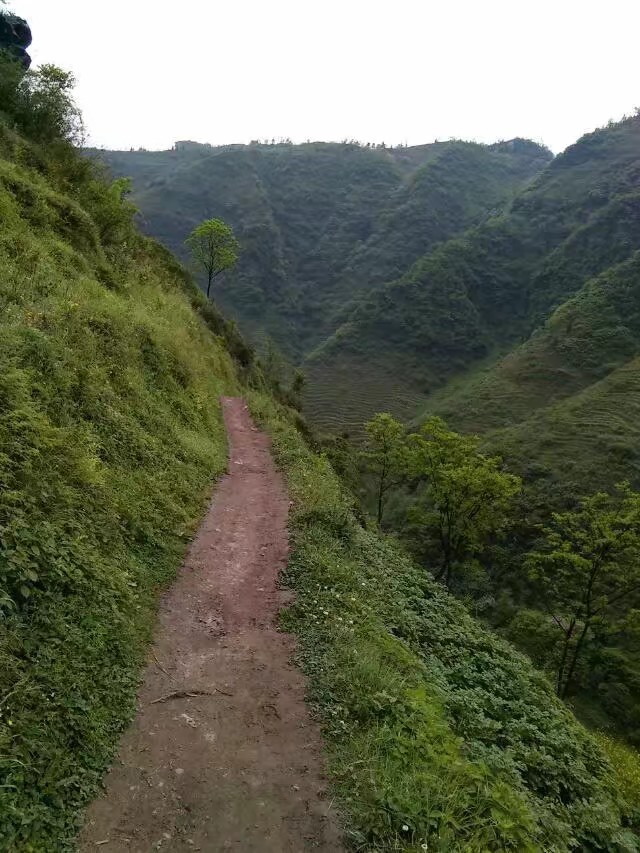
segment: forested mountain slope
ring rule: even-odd
[[[603,481],[637,474],[632,416],[617,411],[616,389],[632,380],[638,337],[634,317],[634,251],[640,248],[640,119],[635,116],[587,135],[551,162],[547,151],[521,139],[488,147],[456,142],[392,150],[340,145],[197,147],[173,152],[106,152],[116,174],[131,174],[147,228],[179,252],[188,229],[207,215],[220,215],[236,227],[244,250],[239,271],[225,279],[216,297],[256,340],[265,332],[307,373],[306,414],[319,430],[356,431],[375,410],[389,410],[407,419],[438,412],[459,429],[495,434],[495,441],[524,472],[534,451],[527,438],[535,433],[546,444],[534,467],[553,479],[562,471],[584,489],[597,484],[597,469],[608,472]],[[594,396],[599,414],[590,421],[584,401]],[[632,413],[635,396],[630,391],[626,409]]]
[[[184,253],[184,240],[192,228],[206,217],[219,216],[233,225],[243,250],[237,272],[225,278],[215,294],[221,306],[254,338],[266,333],[296,362],[336,328],[351,302],[383,283],[397,277],[430,248],[496,212],[551,159],[549,151],[524,139],[488,146],[462,142],[447,142],[409,148],[372,148],[353,144],[257,145],[212,149],[204,146],[170,152],[100,152],[116,175],[131,176],[146,229],[178,253]]]
[[[591,324],[608,322],[593,304],[597,291],[613,313],[624,312],[624,287],[609,290],[606,277],[599,285],[586,285],[592,278],[613,267],[640,248],[640,118],[633,118],[586,136],[553,161],[539,177],[519,194],[508,210],[424,255],[403,277],[379,289],[355,308],[341,328],[308,358],[309,414],[321,425],[337,428],[357,425],[376,410],[389,408],[407,417],[419,402],[453,417],[453,422],[479,429],[513,421],[521,413],[582,388],[595,377],[602,379],[613,366],[633,354],[637,338],[631,329],[621,336],[610,330],[608,343],[588,340],[589,371],[573,367],[567,376],[542,377],[541,351],[547,345],[537,336],[557,340],[560,348],[572,346],[561,326],[577,313],[583,318],[574,333],[588,339],[604,332]],[[480,371],[533,334],[525,349],[498,364],[494,378]],[[457,385],[443,391],[445,402],[428,398],[446,383],[472,370],[473,374],[461,391]],[[556,308],[585,288],[585,294],[544,324]],[[506,388],[505,377],[511,377],[518,389]],[[479,406],[484,414],[475,418]]]

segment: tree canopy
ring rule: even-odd
[[[543,528],[541,547],[528,556],[529,573],[540,591],[542,603],[562,635],[561,654],[557,669],[556,689],[562,698],[568,693],[590,634],[613,617],[624,602],[627,611],[640,591],[640,494],[632,491],[627,483],[620,483],[614,495],[600,492],[582,500],[576,510],[553,514],[551,523]]]
[[[25,71],[21,63],[5,53],[0,52],[0,113],[21,132],[36,143],[44,144],[62,141],[78,146],[84,142],[84,126],[80,112],[75,103],[72,94],[76,79],[72,74],[50,64],[43,65],[37,69]]]
[[[479,438],[461,435],[449,429],[443,420],[433,416],[426,421],[419,433],[411,435],[409,440],[408,471],[413,477],[425,482],[410,512],[412,521],[419,524],[427,535],[436,543],[439,559],[439,567],[434,574],[449,587],[454,572],[483,550],[490,536],[501,533],[507,525],[513,501],[521,488],[520,478],[503,470],[502,461],[498,456],[489,457],[479,452]]]
[[[389,413],[378,413],[365,425],[366,443],[361,455],[365,469],[374,480],[376,496],[377,522],[379,526],[383,518],[385,502],[389,491],[399,485],[403,478],[406,466],[405,462],[406,438],[404,425],[398,421]]]
[[[210,298],[211,285],[214,279],[222,273],[235,265],[239,256],[239,245],[230,226],[222,220],[213,218],[204,221],[194,229],[186,241],[188,247],[197,266],[204,271],[207,277],[207,297]]]

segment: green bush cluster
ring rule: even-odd
[[[282,413],[266,397],[252,396],[253,413],[272,434],[277,460],[286,473],[294,506],[292,522],[293,549],[286,578],[298,597],[284,617],[284,625],[300,637],[302,662],[309,676],[311,696],[321,715],[330,755],[331,769],[342,804],[353,820],[352,841],[358,849],[403,850],[530,851],[637,850],[635,797],[628,783],[621,786],[599,745],[555,696],[550,685],[517,650],[474,621],[461,604],[408,560],[393,542],[361,527],[326,458],[313,455]]]
[[[1,52],[0,57],[0,118],[33,142],[57,146],[61,143],[82,143],[84,135],[82,118],[73,101],[72,92],[75,82],[73,75],[52,65],[46,65],[27,71],[6,52]]]

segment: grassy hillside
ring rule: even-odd
[[[589,279],[630,256],[640,245],[640,209],[636,183],[640,164],[640,118],[636,117],[590,134],[556,158],[534,182],[517,196],[509,210],[428,253],[405,275],[375,292],[351,313],[346,323],[307,359],[309,377],[308,412],[321,427],[331,427],[333,422],[350,422],[381,409],[394,408],[394,399],[425,399],[448,382],[507,352],[524,340],[558,306],[578,292]],[[374,364],[383,361],[385,372],[395,376],[386,393],[380,389],[376,369],[367,374],[365,366],[370,358]],[[351,390],[343,385],[335,392],[334,377],[344,371],[349,364],[357,378]],[[357,404],[359,398],[369,402],[366,408]],[[529,352],[533,352],[538,344],[533,340]]]
[[[292,549],[287,578],[298,596],[284,617],[284,624],[301,638],[301,660],[310,678],[312,698],[322,718],[332,774],[341,804],[351,819],[350,836],[356,850],[504,851],[637,850],[638,758],[609,740],[600,740],[621,770],[617,780],[597,741],[582,728],[527,659],[473,620],[465,609],[423,570],[416,569],[394,542],[362,528],[353,518],[351,502],[325,459],[311,453],[284,414],[263,397],[252,395],[253,412],[272,434],[277,460],[286,473],[293,502]],[[616,791],[620,784],[628,802]]]
[[[627,478],[636,489],[640,484],[640,435],[638,431],[638,412],[640,405],[640,252],[636,252],[629,260],[613,266],[586,283],[576,295],[561,305],[528,341],[491,366],[477,369],[432,396],[415,420],[421,421],[427,414],[437,413],[460,431],[481,434],[486,445],[503,455],[510,467],[523,476],[529,497],[537,505],[548,508],[573,502],[577,496],[610,487]]]
[[[260,378],[250,350],[163,247],[137,233],[122,183],[111,184],[70,146],[68,137],[44,122],[36,138],[24,130],[33,127],[33,101],[0,115],[0,302],[0,483],[0,850],[32,852],[72,849],[79,811],[95,791],[134,706],[135,689],[160,590],[174,574],[213,483],[225,466],[226,450],[218,395],[245,391]],[[284,619],[299,638],[315,704],[323,718],[335,786],[347,815],[354,846],[370,850],[565,851],[633,851],[639,848],[637,764],[623,749],[592,738],[554,696],[548,683],[515,649],[486,630],[393,543],[357,524],[351,503],[324,457],[313,454],[293,425],[292,413],[277,407],[272,398],[250,390],[254,413],[272,433],[276,455],[287,476],[294,504],[289,579],[298,596]],[[228,152],[218,152],[230,188],[261,200],[246,160],[223,164]],[[298,228],[282,236],[273,264],[286,270],[295,250],[313,241],[301,216]],[[597,299],[612,288],[598,280],[586,296],[600,317]],[[623,263],[615,282],[621,293],[635,271]],[[415,165],[407,151],[397,166],[403,176]],[[616,775],[604,752],[612,753],[625,771]],[[70,106],[56,97],[45,109]],[[266,204],[255,211],[257,230]]]
[[[134,710],[135,689],[160,590],[174,574],[215,479],[226,467],[226,445],[218,395],[238,391],[238,373],[247,371],[251,355],[232,330],[210,306],[165,249],[138,234],[131,223],[133,211],[117,186],[110,185],[62,139],[37,144],[16,133],[15,115],[0,116],[0,483],[0,850],[47,851],[69,849],[78,810],[94,792],[111,757],[120,732]]]
[[[525,481],[513,534],[497,548],[488,547],[478,576],[456,590],[475,602],[485,617],[528,651],[542,670],[553,671],[555,635],[530,583],[524,559],[553,511],[575,507],[581,497],[628,479],[634,489],[640,488],[640,436],[638,430],[640,374],[640,194],[640,117],[633,117],[589,135],[559,157],[514,200],[509,210],[427,253],[406,275],[376,292],[350,314],[346,323],[307,359],[308,384],[306,410],[314,424],[329,431],[361,433],[362,423],[378,411],[389,411],[416,424],[438,414],[458,431],[481,434],[484,448],[503,457],[506,466]],[[634,598],[625,602],[632,615],[615,629],[589,634],[587,658],[569,700],[590,725],[617,733],[636,746],[640,740],[640,666],[633,620]],[[384,523],[397,530],[420,552],[419,534],[407,521],[409,490],[399,490]]]
[[[441,414],[458,429],[481,434],[484,446],[502,455],[509,468],[523,476],[522,527],[510,546],[509,569],[490,592],[497,600],[507,587],[511,614],[507,620],[500,604],[485,614],[511,633],[508,623],[513,618],[513,638],[533,654],[541,668],[553,668],[553,654],[547,644],[537,648],[534,633],[518,628],[518,608],[540,606],[528,589],[527,573],[522,569],[522,556],[538,533],[535,523],[549,518],[550,512],[575,506],[581,496],[605,489],[610,491],[616,483],[627,479],[636,490],[640,487],[640,329],[638,310],[640,303],[640,253],[636,252],[630,259],[589,280],[579,293],[556,310],[542,329],[525,344],[488,369],[478,370],[429,399],[427,411]],[[638,701],[640,666],[631,616],[626,626],[590,638],[588,665],[584,666],[572,700],[583,718],[596,728],[613,730],[636,746],[640,741],[640,705]],[[629,595],[626,607],[634,613],[634,597]]]
[[[531,416],[536,410],[557,404],[601,380],[636,356],[640,347],[640,323],[638,314],[640,279],[640,255],[637,251],[628,261],[612,266],[599,276],[588,280],[578,293],[553,312],[546,323],[525,343],[487,369],[453,384],[431,400],[428,406],[466,431],[481,432],[515,424]]]
[[[187,233],[205,217],[219,216],[231,223],[244,249],[237,272],[223,280],[215,296],[222,306],[255,339],[267,333],[295,361],[335,330],[348,305],[365,292],[399,275],[435,244],[454,235],[499,209],[550,160],[549,152],[531,142],[518,140],[489,147],[463,142],[436,143],[409,149],[377,149],[351,144],[257,145],[169,152],[101,152],[116,175],[131,175],[147,231],[181,254]]]

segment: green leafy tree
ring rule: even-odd
[[[479,555],[485,548],[490,539],[502,533],[509,524],[514,499],[521,489],[521,479],[503,470],[501,457],[489,457],[479,452],[479,438],[464,436],[450,430],[442,419],[432,416],[423,426],[420,432],[410,436],[410,451],[408,455],[408,471],[413,478],[424,481],[424,487],[409,513],[410,518],[433,545],[440,564],[434,576],[449,586],[454,572]]]
[[[377,524],[381,525],[388,492],[402,482],[406,465],[405,460],[406,438],[404,425],[388,413],[378,413],[365,425],[366,439],[365,447],[361,454],[365,469],[374,479],[377,510]]]
[[[59,138],[76,145],[83,145],[85,137],[84,126],[81,115],[73,100],[72,94],[76,81],[72,74],[50,64],[46,64],[33,72],[29,71],[24,79],[29,87],[31,116],[30,121],[32,135],[44,141]]]
[[[598,493],[584,499],[576,510],[553,514],[551,524],[543,529],[543,545],[528,556],[529,573],[541,592],[542,601],[552,620],[563,635],[556,679],[556,689],[559,696],[566,697],[573,683],[577,667],[594,630],[606,630],[607,624],[624,610],[632,608],[640,592],[640,494],[632,491],[626,482],[616,486],[616,494]]]
[[[18,61],[0,52],[0,113],[30,139],[38,143],[47,144],[60,141],[80,146],[84,141],[84,127],[81,115],[72,97],[75,80],[73,75],[53,65],[46,64],[37,69],[26,71]]]
[[[186,241],[196,265],[204,271],[207,277],[207,297],[210,298],[210,291],[213,280],[221,274],[235,265],[239,256],[239,245],[230,226],[220,219],[209,219],[204,221],[193,230]]]

